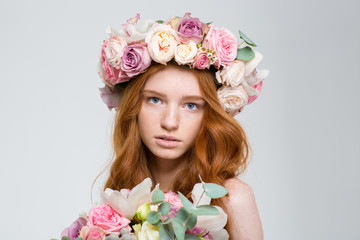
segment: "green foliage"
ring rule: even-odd
[[[199,240],[202,239],[197,236],[189,233],[186,233],[185,236],[185,240]]]
[[[195,224],[196,226],[197,219],[196,215],[190,213],[183,207],[181,208],[180,208],[176,216],[176,218],[180,220],[181,222],[185,223],[186,226],[190,229],[194,228]]]
[[[214,199],[219,198],[225,196],[228,192],[229,191],[225,188],[217,184],[211,183],[204,183],[203,186],[205,193],[207,196]]]
[[[155,190],[152,196],[152,203],[153,205],[158,204],[163,202],[165,198],[163,191],[159,189]]]
[[[174,229],[175,235],[178,240],[184,240],[185,238],[185,233],[187,228],[186,226],[180,219],[176,218],[172,221],[172,224]]]
[[[147,221],[152,224],[153,224],[153,225],[158,223],[160,220],[160,214],[158,212],[152,211],[148,214],[147,219]]]
[[[164,23],[164,21],[162,20],[157,20],[156,22],[160,24]]]
[[[248,61],[254,58],[255,56],[255,52],[249,47],[247,46],[243,48],[238,48],[237,51],[237,55],[236,59],[244,61]]]
[[[175,239],[175,234],[173,229],[169,224],[165,224],[160,226],[160,239],[163,240],[168,240]]]
[[[64,236],[60,239],[63,240],[71,240],[71,238]]]
[[[240,38],[244,40],[248,45],[255,47],[257,47],[257,45],[243,33],[239,30],[238,33],[239,31]]]
[[[171,208],[171,206],[169,202],[164,202],[162,203],[161,203],[158,209],[158,212],[163,216],[164,216],[169,213],[169,212]]]

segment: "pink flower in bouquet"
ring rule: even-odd
[[[228,65],[235,60],[235,59],[237,55],[237,48],[238,44],[236,39],[234,35],[227,29],[223,28],[219,29],[218,28],[214,28],[212,24],[211,24],[208,32],[205,38],[203,43],[203,47],[216,51],[217,56],[219,60],[220,65],[224,66]]]
[[[80,234],[79,238],[80,237],[84,240],[105,240],[106,238],[106,234],[102,228],[94,226],[84,226],[81,230]]]
[[[197,55],[195,57],[194,61],[192,65],[194,68],[201,69],[209,69],[210,65],[210,62],[207,56],[207,52],[205,51],[198,50]]]
[[[171,206],[170,212],[166,215],[166,218],[172,217],[176,217],[176,215],[180,208],[184,206],[183,205],[181,201],[180,197],[178,194],[171,191],[165,193],[165,202],[169,202]]]
[[[70,238],[70,239],[74,240],[78,237],[83,226],[85,226],[87,222],[87,220],[81,217],[80,217],[74,221],[68,228],[65,228],[61,234],[61,238],[65,236]]]
[[[130,229],[129,225],[130,221],[126,218],[123,217],[115,211],[108,205],[98,205],[100,206],[93,207],[90,211],[88,217],[89,220],[88,225],[101,227],[106,233],[119,233],[122,228],[126,227]]]
[[[121,59],[120,68],[124,72],[120,74],[120,79],[126,80],[141,73],[147,68],[149,67],[151,62],[151,58],[148,52],[146,47],[140,44],[131,44],[133,45],[129,45],[124,48],[124,53]]]
[[[189,40],[193,40],[196,44],[200,44],[203,38],[204,34],[204,30],[207,26],[206,24],[201,22],[198,18],[193,18],[191,17],[191,13],[186,13],[179,23],[176,30],[178,34],[183,42],[187,42]]]

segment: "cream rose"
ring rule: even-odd
[[[184,64],[192,63],[197,53],[197,47],[195,42],[191,40],[186,44],[181,44],[176,47],[175,52],[175,60],[179,65]]]
[[[105,54],[109,64],[113,67],[117,69],[121,68],[120,67],[120,60],[123,55],[124,51],[124,48],[127,44],[124,38],[120,37],[121,36],[117,36],[115,37],[111,37],[108,41],[107,46],[105,49]]]
[[[236,87],[241,84],[241,83],[244,79],[245,69],[245,64],[243,61],[239,60],[235,60],[232,64],[223,68],[223,69],[216,72],[216,79],[217,79],[219,83],[229,86],[234,87]]]
[[[177,34],[173,28],[169,25],[154,23],[152,28],[149,31],[144,41],[148,44],[148,48],[150,55],[154,61],[165,65],[169,61],[173,58],[175,54],[175,50],[178,44],[178,38]]]
[[[232,87],[224,86],[220,88],[217,92],[220,103],[225,110],[227,112],[231,114],[239,110],[246,105],[247,105],[249,96],[248,95],[246,91],[242,85],[237,86],[239,87]]]

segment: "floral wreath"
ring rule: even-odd
[[[152,61],[165,65],[172,60],[181,65],[186,65],[191,68],[204,69],[214,68],[216,70],[215,77],[219,86],[217,93],[220,102],[225,111],[234,116],[238,113],[247,105],[253,102],[261,93],[263,79],[268,76],[269,70],[256,70],[257,66],[263,57],[259,52],[253,50],[250,46],[254,47],[258,46],[243,33],[239,30],[239,35],[243,42],[239,44],[234,34],[225,28],[215,28],[212,23],[203,23],[197,18],[191,17],[191,13],[187,13],[182,17],[173,16],[165,22],[161,20],[157,21],[148,20],[137,30],[136,25],[141,16],[137,14],[135,18],[130,18],[119,32],[108,26],[107,32],[111,37],[105,40],[101,49],[100,60],[98,67],[98,74],[107,86],[100,88],[100,94],[104,102],[110,110],[119,106],[121,99],[122,90],[131,79],[147,70]],[[241,47],[245,42],[246,46]]]

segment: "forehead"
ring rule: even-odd
[[[151,75],[147,80],[144,87],[144,90],[149,90],[160,91],[166,93],[172,94],[191,95],[197,95],[201,96],[200,87],[196,76],[189,71],[171,66],[169,66],[159,72]]]

